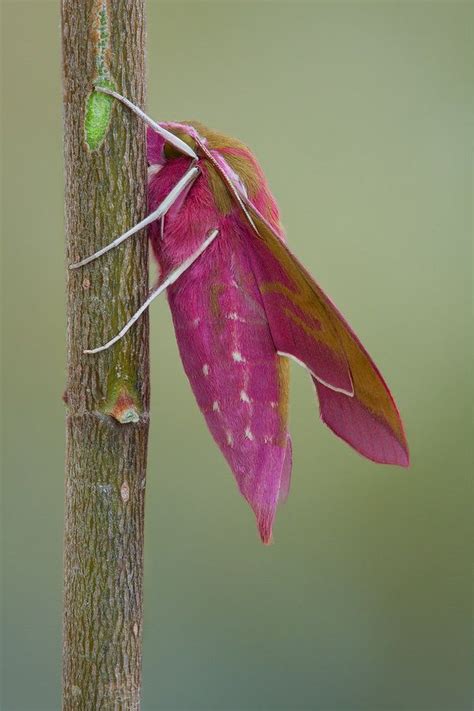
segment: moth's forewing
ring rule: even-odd
[[[286,366],[276,354],[262,302],[248,259],[239,246],[241,242],[221,224],[222,231],[216,241],[216,249],[203,254],[201,259],[191,268],[187,279],[170,287],[168,293],[181,358],[199,407],[215,440],[229,463],[240,490],[254,510],[263,542],[270,542],[273,519],[278,501],[286,495],[291,471],[291,446],[287,429],[288,395]]]
[[[220,230],[214,242],[167,292],[181,358],[197,402],[211,433],[227,460],[240,490],[254,511],[262,540],[267,543],[271,541],[273,520],[278,503],[288,494],[291,470],[291,444],[287,428],[288,406],[288,364],[277,356],[259,289],[253,273],[242,234],[246,227],[239,214],[224,214],[218,209],[206,164],[201,164],[201,172],[183,202],[167,214],[164,225],[155,224],[149,229],[154,252],[164,275],[174,268],[202,241],[212,226]],[[186,161],[167,162],[156,174],[151,173],[149,189],[150,208],[160,201],[186,169]]]
[[[402,422],[397,407],[389,389],[373,361],[340,312],[257,211],[249,203],[248,207],[259,234],[252,234],[253,243],[248,242],[253,268],[261,292],[273,338],[278,350],[288,352],[304,363],[313,373],[319,398],[322,419],[334,432],[366,457],[379,462],[407,466],[409,462],[408,448]],[[341,391],[330,367],[334,363],[345,363],[353,392],[348,394]],[[331,355],[321,362],[319,358],[322,346]]]

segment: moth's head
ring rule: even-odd
[[[147,155],[149,166],[163,165],[167,162],[178,158],[182,158],[185,154],[182,150],[174,145],[161,135],[151,128],[147,128]],[[199,149],[198,142],[203,140],[191,125],[176,123],[163,123],[159,125],[178,138],[193,150],[197,154]]]
[[[224,134],[210,129],[200,122],[194,120],[183,122],[163,122],[160,126],[191,148],[197,156],[202,157],[200,146],[205,145],[208,150],[221,152],[224,154],[228,152],[243,154],[252,157],[247,147],[239,141]],[[170,160],[183,157],[183,150],[149,127],[147,134],[148,160],[150,165],[161,165]]]
[[[234,183],[241,186],[244,192],[252,199],[256,196],[264,180],[263,174],[250,150],[242,143],[236,139],[219,132],[214,131],[197,121],[187,121],[182,123],[168,122],[159,125],[190,147],[199,158],[205,158],[202,145],[220,162],[224,170]],[[149,127],[147,137],[148,159],[151,174],[155,174],[168,162],[178,159],[182,159],[185,153]],[[217,179],[214,168],[208,164],[208,174],[216,190],[220,187],[223,194],[227,195],[227,191]]]
[[[184,125],[180,126],[174,125],[168,128],[168,130],[190,147],[197,155],[198,151],[198,144],[195,137],[190,129],[193,127]],[[170,143],[165,142],[164,149],[164,154],[165,160],[170,160],[183,157],[183,152],[178,148]]]

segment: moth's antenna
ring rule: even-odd
[[[135,225],[126,232],[98,251],[84,259],[69,266],[70,269],[75,269],[91,262],[106,253],[120,244],[128,238],[165,214],[183,191],[191,182],[195,180],[200,171],[198,167],[193,165],[183,176],[168,194],[162,202],[156,209],[140,222]]]
[[[218,235],[219,231],[217,228],[211,231],[206,239],[200,247],[162,282],[157,288],[152,291],[147,299],[116,336],[104,345],[93,349],[83,350],[87,354],[94,354],[106,350],[122,338],[148,307],[156,297],[172,284],[185,272],[208,247]]]
[[[127,106],[147,124],[163,137],[166,141],[174,146],[183,153],[194,159],[197,159],[197,155],[193,149],[181,139],[163,127],[148,116],[138,107],[129,100],[117,92],[106,87],[99,86],[95,86],[96,91],[112,96]]]

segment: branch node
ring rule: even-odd
[[[102,411],[116,420],[121,424],[139,423],[142,409],[139,402],[138,394],[131,388],[129,382],[118,382],[114,382],[110,385],[107,400]]]

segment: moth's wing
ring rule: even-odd
[[[288,491],[291,469],[291,443],[287,428],[288,392],[288,365],[277,356],[259,291],[241,239],[222,224],[219,237],[181,279],[168,289],[168,295],[182,362],[200,409],[215,440],[229,463],[241,492],[254,510],[262,539],[266,543],[271,540],[272,524],[278,502],[285,498]]]
[[[408,448],[402,422],[397,407],[388,387],[374,363],[348,324],[335,306],[251,203],[246,204],[258,233],[248,229],[248,247],[253,270],[261,293],[272,335],[278,351],[292,355],[311,371],[319,399],[321,416],[326,425],[361,454],[376,462],[408,466],[409,460]],[[333,368],[333,363],[340,364],[342,375],[346,366],[350,387],[341,387]]]

